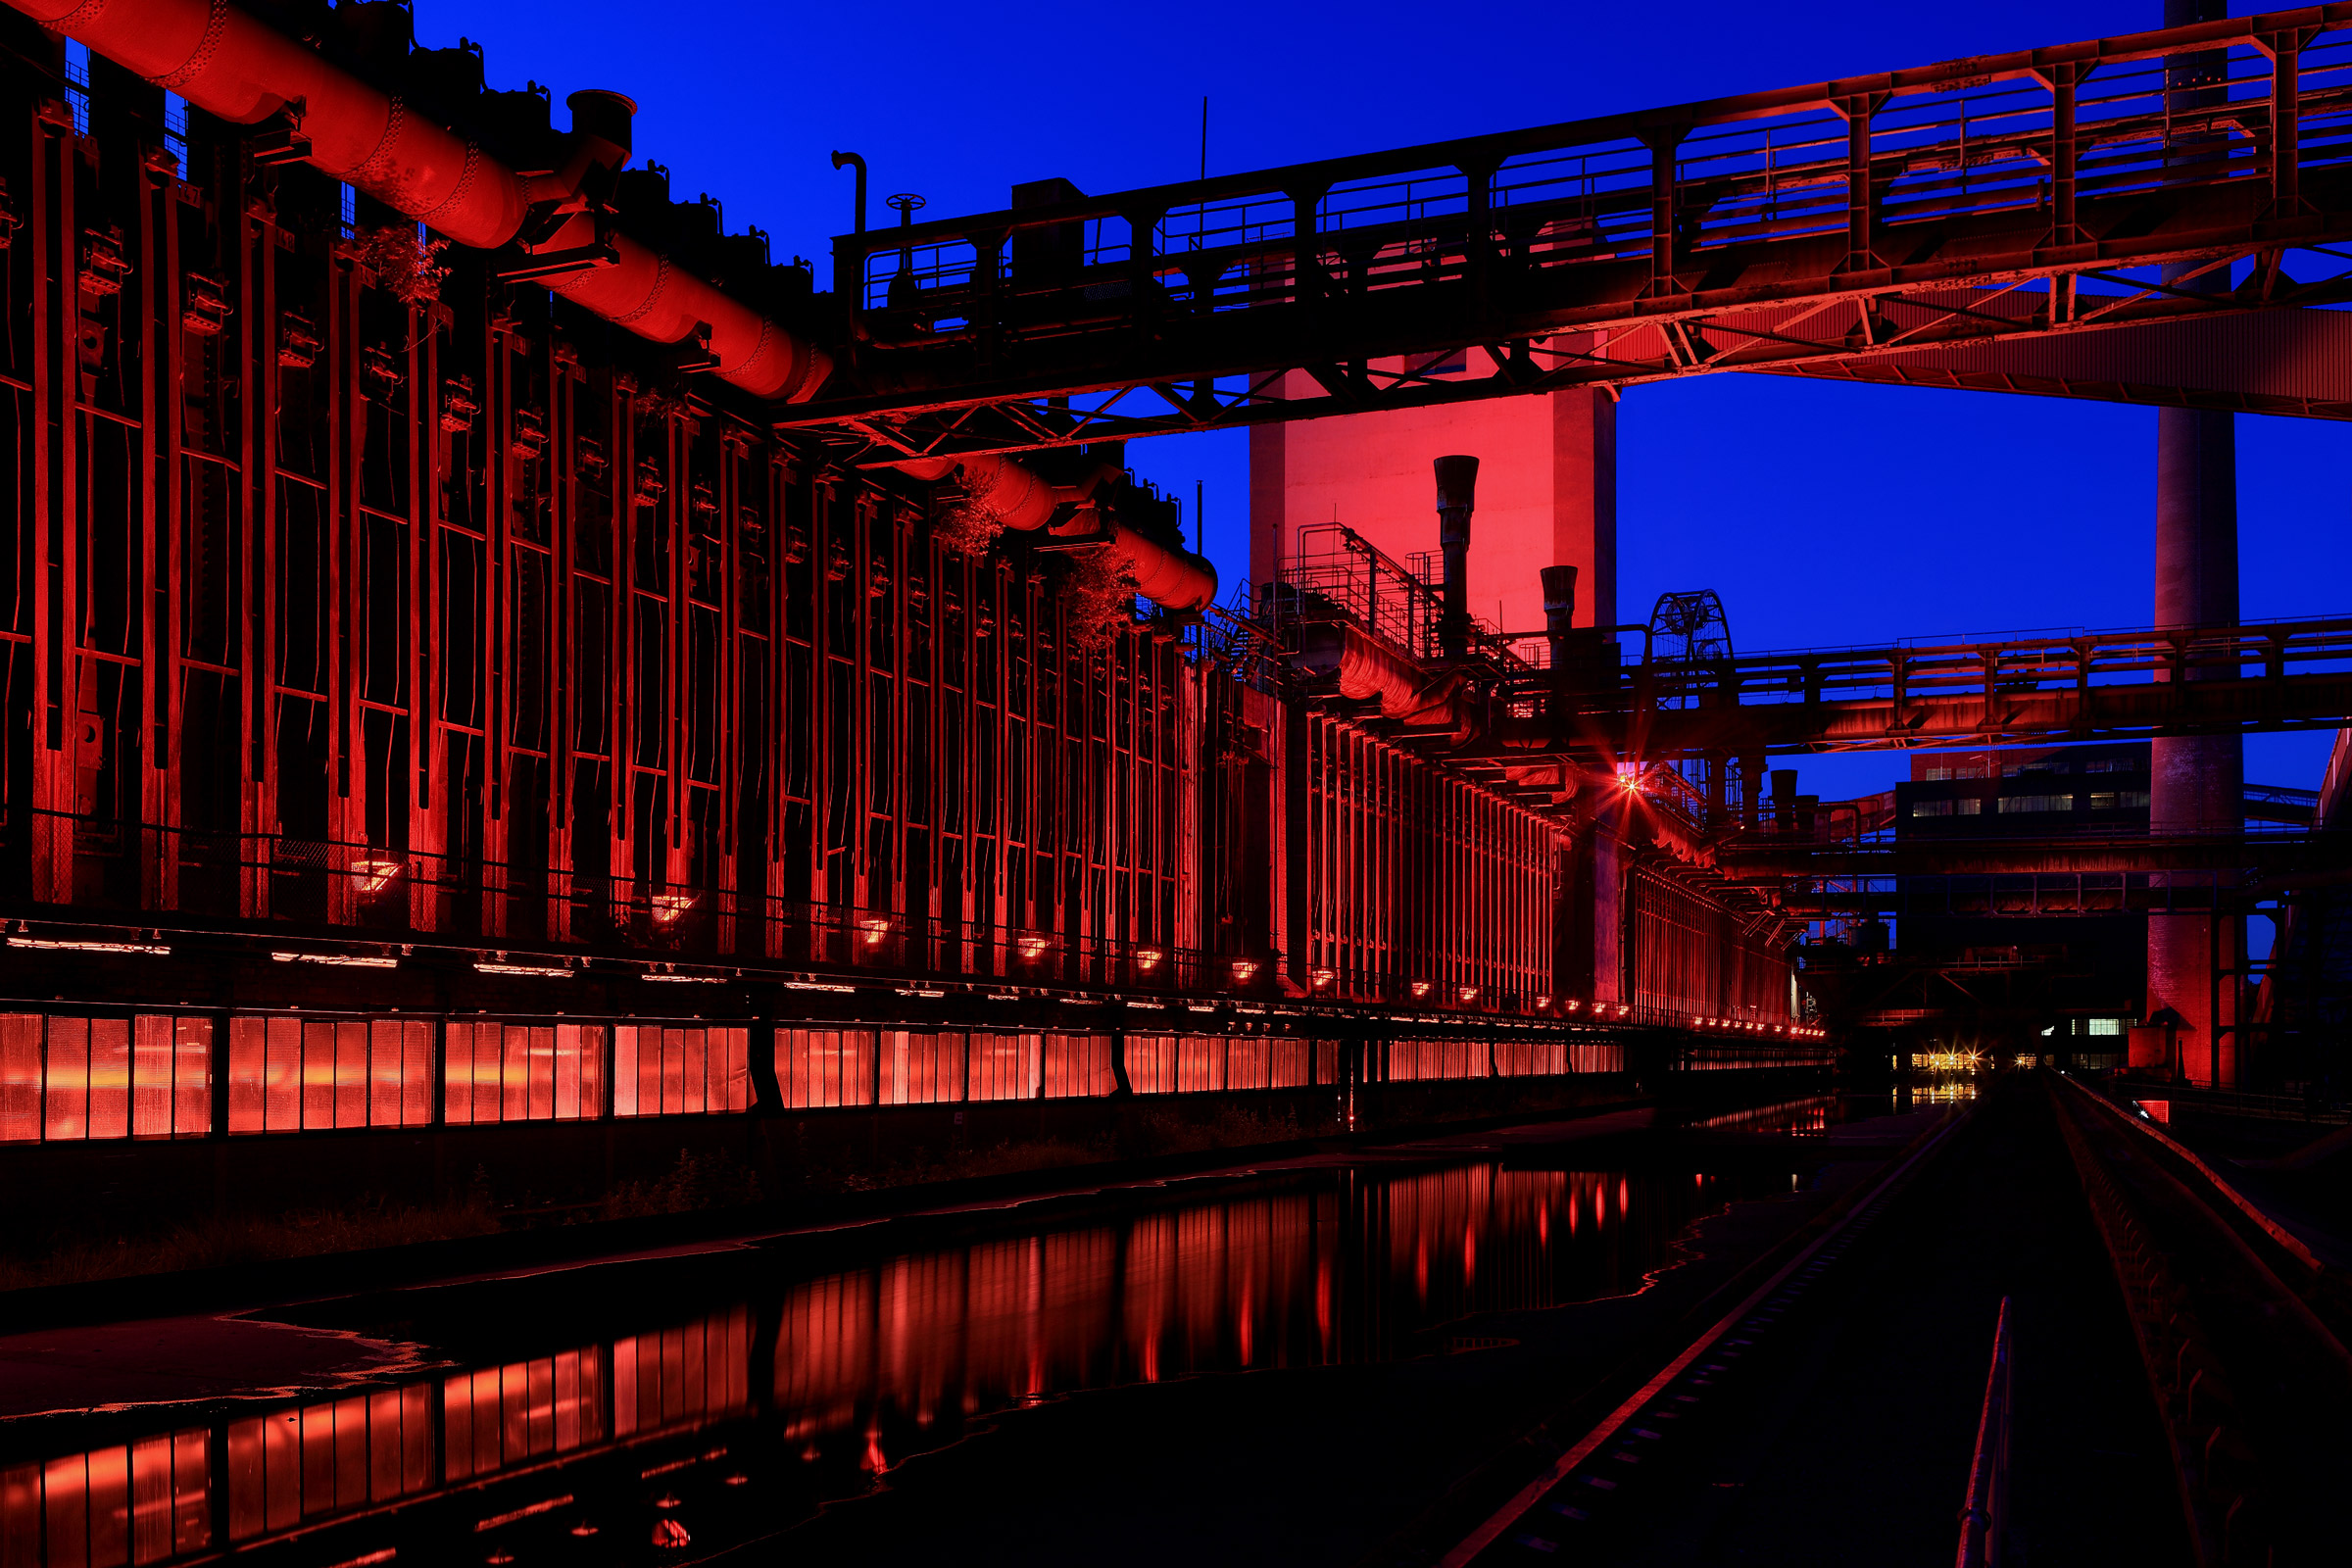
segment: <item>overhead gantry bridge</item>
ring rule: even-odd
[[[2352,6],[2337,4],[1991,56],[1693,104],[1097,196],[840,236],[834,244],[836,306],[847,318],[832,378],[779,425],[832,436],[858,462],[950,458],[1742,369],[2345,417],[2352,404],[2340,318],[2317,310],[2352,296]],[[1483,350],[1484,374],[1442,373],[1466,348]],[[2200,354],[2165,352],[2194,330]]]
[[[1655,660],[1608,670],[1594,683],[1572,657],[1556,668],[1522,668],[1496,683],[1492,728],[1461,755],[1467,759],[1605,755],[1613,760],[1702,749],[1739,755],[2140,740],[2166,736],[2339,727],[2352,718],[2352,619],[2308,617],[2223,626],[2059,632],[1931,645],[1911,644],[1743,655],[1698,663]]]

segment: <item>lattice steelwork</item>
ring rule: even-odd
[[[1690,104],[837,237],[834,288],[860,319],[857,362],[789,419],[867,455],[1005,450],[1740,369],[1864,374],[1885,354],[2342,301],[2352,98],[2352,11],[2328,5],[1982,57]],[[2243,282],[2212,293],[2154,275],[2167,263]],[[1483,349],[1492,372],[1455,378],[1433,373],[1468,346]],[[2194,401],[2183,389],[2144,388],[2157,401]]]
[[[1336,996],[1403,999],[1449,987],[1456,1001],[1493,991],[1516,999],[1550,993],[1560,858],[1568,840],[1559,824],[1345,721],[1317,714],[1306,725],[1308,960],[1316,990]]]
[[[1745,915],[1657,870],[1636,869],[1629,884],[1629,949],[1633,956],[1632,1000],[1637,1007],[1679,1010],[1695,1006],[1708,1018],[1776,1022],[1789,1015],[1790,974],[1786,950],[1776,939],[1776,917]]]

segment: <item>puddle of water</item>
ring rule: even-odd
[[[55,1445],[0,1464],[0,1558],[31,1568],[165,1562],[269,1546],[273,1562],[599,1562],[659,1557],[684,1532],[699,1550],[772,1533],[826,1502],[870,1491],[895,1465],[983,1433],[1005,1412],[1110,1389],[1197,1376],[1349,1364],[1496,1348],[1508,1340],[1442,1330],[1471,1313],[1541,1308],[1630,1293],[1678,1258],[1677,1237],[1727,1201],[1779,1190],[1780,1173],[1535,1170],[1490,1161],[1422,1169],[1344,1168],[1274,1176],[1203,1199],[1142,1196],[1110,1220],[1064,1224],[905,1254],[727,1298],[699,1301],[529,1355],[192,1425],[160,1410],[152,1433],[91,1447]]]

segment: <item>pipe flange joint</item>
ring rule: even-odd
[[[376,145],[362,162],[342,176],[350,184],[361,187],[381,182],[392,162],[391,149],[397,142],[405,126],[406,105],[401,95],[391,95],[388,99],[386,125]]]
[[[747,377],[767,354],[775,335],[773,323],[763,314],[758,318],[760,325],[759,335],[752,351],[741,365],[722,368],[722,373],[732,378]]]
[[[52,31],[72,35],[82,24],[95,20],[108,8],[113,0],[86,0],[67,15],[54,22],[41,24]]]
[[[460,208],[469,194],[482,159],[479,143],[469,139],[466,144],[466,154],[456,186],[448,197],[428,210],[415,215],[420,222],[429,224],[442,214]]]
[[[673,266],[666,253],[658,253],[655,282],[646,297],[634,310],[609,318],[616,324],[626,326],[650,315],[657,307],[667,286]]]
[[[174,91],[204,73],[211,65],[224,34],[230,11],[229,0],[211,0],[205,29],[194,53],[177,68],[164,75],[152,78],[153,83],[167,91]]]

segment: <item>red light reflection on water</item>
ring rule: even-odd
[[[804,1281],[664,1327],[421,1380],[25,1464],[0,1467],[0,1541],[47,1543],[27,1563],[158,1562],[245,1545],[537,1466],[751,1415],[763,1403],[798,1459],[846,1466],[845,1484],[868,1484],[910,1455],[954,1443],[965,1418],[1108,1387],[1208,1373],[1374,1361],[1434,1349],[1429,1331],[1473,1312],[1537,1308],[1637,1291],[1677,1257],[1675,1240],[1690,1217],[1715,1207],[1720,1181],[1471,1166],[1376,1177],[1360,1171],[1306,1174],[1241,1196],[1139,1211],[1112,1222],[937,1249]]]

